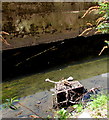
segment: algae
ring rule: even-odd
[[[74,77],[74,80],[80,80],[92,77],[93,76],[100,75],[100,74],[109,72],[109,70],[107,68],[109,60],[109,57],[99,57],[99,59],[88,61],[81,62],[76,64],[70,64],[72,63],[63,66],[59,66],[51,69],[52,70],[45,71],[41,73],[37,73],[32,75],[26,76],[9,81],[1,83],[2,85],[2,98],[3,102],[4,102],[6,98],[11,98],[15,96],[19,97],[23,97],[28,95],[33,94],[40,91],[49,90],[54,86],[52,85],[54,84],[43,81],[47,78],[52,79],[50,80],[58,81],[64,77],[65,78],[69,77],[70,76]]]

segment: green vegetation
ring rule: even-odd
[[[75,113],[73,116],[72,113],[68,113],[67,110],[66,110],[63,108],[57,111],[56,110],[56,115],[54,115],[54,118],[56,118],[60,120],[67,120],[67,118],[77,118],[80,114],[84,112],[88,112],[92,118],[105,118],[109,117],[107,113],[107,112],[109,109],[108,107],[107,109],[107,105],[109,100],[109,94],[100,94],[96,95],[92,95],[91,99],[94,100],[85,104],[82,104],[82,101],[80,104],[76,104],[71,107],[74,109]],[[51,118],[50,116],[47,118]]]
[[[100,2],[99,5],[100,6],[99,9],[99,14],[102,14],[102,18],[101,16],[97,21],[97,28],[96,29],[101,32],[104,33],[109,33],[109,2],[107,1],[103,2]]]
[[[83,107],[82,103],[74,105],[73,104],[73,108],[76,110],[77,114],[78,112],[82,112],[83,108]]]
[[[93,101],[89,103],[89,105],[87,109],[89,109],[91,112],[90,113],[92,117],[97,118],[102,118],[100,117],[105,118],[109,117],[108,114],[109,108],[108,108],[109,94],[101,94],[103,95],[98,95],[97,98],[94,98]]]
[[[8,95],[9,97],[9,99],[6,99],[7,102],[3,104],[4,108],[10,108],[14,110],[15,110],[18,108],[12,103],[17,102],[19,101],[14,98],[10,98],[17,95],[21,97],[26,95],[31,94],[34,92],[47,89],[51,89],[49,88],[53,87],[49,84],[44,83],[44,80],[49,77],[54,79],[57,80],[61,79],[63,76],[64,74],[64,77],[72,76],[77,79],[79,80],[83,79],[96,75],[107,72],[106,65],[107,67],[107,59],[102,59],[101,61],[97,60],[92,62],[84,63],[78,65],[68,66],[65,68],[58,70],[52,71],[45,73],[34,75],[20,79],[10,82],[4,82],[3,85],[3,102]],[[72,107],[76,110],[77,114],[83,112],[83,111],[88,109],[88,110],[92,117],[98,118],[99,117],[105,117],[108,115],[105,113],[107,109],[106,105],[109,100],[109,96],[108,94],[104,94],[102,95],[93,96],[90,98],[94,100],[90,102],[89,102],[87,107],[84,110],[84,104],[80,103],[80,104],[73,105]],[[95,27],[97,31],[97,32],[108,33],[109,33],[109,2],[102,2],[104,3],[99,3],[99,6],[97,7],[100,11],[99,14],[103,14],[103,16],[98,19],[97,20],[97,26]],[[59,120],[65,120],[68,118],[72,118],[75,116],[71,116],[71,114],[67,112],[63,107],[62,109],[56,112],[56,116],[53,118],[59,118]],[[47,26],[47,25],[44,24],[43,25],[44,31]],[[61,26],[56,25],[60,28],[59,31],[61,31]],[[30,28],[34,30],[34,26],[30,26],[32,27]],[[38,33],[42,32],[40,28]],[[108,45],[108,41],[104,41],[107,43]],[[78,70],[79,68],[79,72],[78,74]],[[42,86],[44,86],[43,88],[42,90]],[[88,31],[89,33],[89,28]],[[31,85],[30,83],[31,80]],[[90,30],[92,30],[91,28]],[[104,110],[105,108],[105,111]]]
[[[98,13],[102,15],[96,20],[94,25],[91,23],[87,23],[87,26],[90,26],[82,32],[79,36],[82,36],[83,34],[87,35],[94,31],[93,35],[94,34],[101,33],[105,34],[103,33],[109,33],[109,1],[104,0],[106,1],[102,2],[98,2],[98,6],[94,6],[89,8],[82,17],[83,18],[88,14],[89,14],[93,11],[99,10],[98,11]],[[99,54],[100,56],[101,54],[104,50],[105,49],[109,47],[109,44],[107,42],[109,41],[105,40],[103,41],[108,44],[107,45],[106,47],[105,45]]]
[[[108,105],[109,98],[109,94],[99,94],[95,96],[92,96],[91,98],[93,101],[87,103],[87,105],[84,109],[84,104],[82,105],[81,103],[76,105],[71,106],[76,109],[77,114],[75,114],[75,118],[76,117],[82,113],[83,112],[88,111],[88,112],[91,116],[93,118],[105,118],[109,117],[107,113],[107,112],[109,109],[107,105]]]
[[[88,14],[89,14],[94,11],[97,11],[98,9],[98,13],[101,14],[101,18],[100,16],[95,22],[95,25],[93,25],[92,23],[88,23],[86,24],[90,27],[89,28],[84,30],[80,35],[80,36],[84,34],[85,32],[86,35],[90,33],[90,31],[95,30],[94,32],[95,34],[100,32],[101,33],[109,33],[109,2],[107,1],[103,2],[98,2],[98,6],[94,6],[89,8],[82,17],[83,18]]]
[[[107,96],[103,94],[104,95],[97,95],[97,99],[96,97],[95,99],[93,95],[91,99],[93,99],[92,103],[91,101],[89,107],[91,110],[92,110],[96,109],[104,105],[106,105],[107,101],[108,99],[109,101],[109,95],[107,95]]]
[[[68,120],[66,119],[71,117],[71,114],[67,112],[63,107],[62,109],[56,112],[56,116],[53,118],[58,118],[60,120]]]
[[[6,99],[6,101],[3,105],[3,108],[9,108],[13,110],[16,110],[17,108],[14,104],[14,103],[19,101],[19,100],[15,98],[17,97],[14,97],[12,98]]]
[[[88,111],[88,112],[91,116],[93,118],[105,118],[109,117],[107,113],[107,112],[109,109],[107,106],[109,101],[109,94],[100,94],[96,95],[91,95],[93,96],[89,99],[94,100],[85,104],[82,104],[82,102],[79,104],[73,105],[72,108],[74,109],[75,113],[75,115],[71,115],[73,114],[66,112],[68,111],[63,108],[57,111],[55,111],[54,118],[56,119],[63,120],[67,120],[67,118],[74,118],[79,116],[82,112],[87,111]],[[4,108],[9,108],[13,110],[16,110],[17,108],[14,104],[14,102],[18,102],[20,100],[18,100],[14,97],[15,98],[7,99],[5,100],[8,101],[4,104],[3,105]],[[24,106],[25,108],[30,110],[31,111],[36,115],[37,115],[36,113],[27,107],[26,108],[23,104],[23,108]],[[47,119],[48,117],[48,119],[52,117],[48,115]],[[22,105],[21,103],[20,105]]]

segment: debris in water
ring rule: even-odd
[[[87,99],[90,98],[90,95],[93,94],[97,93],[97,89],[99,88],[92,88],[91,90],[87,91],[87,89],[85,89],[83,85],[78,81],[72,81],[73,79],[73,77],[70,77],[66,79],[62,79],[61,81],[57,82],[53,81],[49,79],[44,80],[47,82],[50,82],[55,84],[55,87],[53,93],[54,91],[53,98],[53,108],[58,108],[67,107],[71,105],[76,104],[80,101],[78,100],[82,100],[83,102]]]
[[[79,83],[81,82],[75,81],[69,81],[66,79],[62,80],[58,82],[51,81],[50,79],[48,79],[44,80],[55,84],[55,88],[53,98],[53,107],[55,108],[59,107],[58,108],[64,107],[62,106],[67,106],[71,104],[74,104],[76,99],[82,95],[85,91],[84,86]]]

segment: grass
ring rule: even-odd
[[[108,114],[108,109],[109,111],[108,104],[109,98],[109,94],[105,95],[105,94],[101,95],[98,95],[97,98],[96,98],[90,103],[88,108],[91,112],[90,113],[92,117],[97,118],[105,118],[109,117]]]
[[[107,118],[109,117],[108,115],[108,111],[109,109],[107,105],[108,105],[109,98],[109,94],[99,94],[95,96],[96,95],[94,95],[90,98],[94,100],[92,101],[87,103],[87,106],[84,108],[85,105],[81,103],[79,104],[77,104],[72,106],[75,112],[75,113],[73,116],[72,113],[68,113],[67,110],[66,110],[63,108],[57,111],[56,112],[54,118],[59,118],[59,120],[67,120],[69,118],[75,118],[75,117],[77,118],[80,114],[84,112],[88,112],[92,118]],[[50,116],[49,118],[51,118]]]
[[[95,100],[91,102],[90,103],[90,109],[93,110],[105,105],[107,102],[108,99],[109,101],[109,94],[108,96],[104,95],[100,95],[102,96],[98,95],[97,98],[93,98],[93,97],[91,98]]]
[[[70,116],[70,112],[69,114],[63,107],[62,109],[57,111],[56,114],[57,115],[53,118],[59,118],[59,120],[68,120],[66,119],[70,118],[71,114]]]
[[[88,107],[84,108],[84,105],[80,104],[74,105],[73,108],[75,108],[76,112],[75,117],[79,116],[80,114],[84,112],[88,112],[92,118],[108,118],[109,117],[108,112],[109,111],[108,104],[109,98],[109,94],[101,94],[103,95],[99,94],[95,97],[96,96],[93,96],[90,98],[94,100],[92,101],[88,103],[87,102],[87,106]]]

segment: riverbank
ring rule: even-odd
[[[74,62],[81,61],[81,60],[89,58],[89,59],[98,57],[98,55],[103,47],[104,46],[105,46],[104,40],[107,39],[108,35],[108,34],[106,35],[96,35],[88,37],[80,37],[68,39],[66,39],[62,41],[55,42],[47,44],[42,44],[30,47],[18,48],[20,49],[5,50],[1,53],[2,55],[2,76],[3,82],[11,79],[14,78],[28,74],[34,73],[35,75],[36,71],[38,73],[54,67],[57,66],[62,66],[70,62]],[[109,54],[108,51],[108,49],[107,49],[105,50],[104,50],[102,55],[106,55]],[[99,58],[101,58],[100,56]]]
[[[93,76],[100,75],[100,74],[108,72],[107,65],[108,65],[109,57],[102,57],[101,55],[101,57],[91,60],[88,59],[85,63],[85,61],[86,60],[75,63],[72,63],[66,64],[62,66],[57,66],[53,68],[48,70],[49,71],[43,71],[42,73],[38,73],[31,75],[24,76],[19,78],[13,79],[2,83],[2,89],[3,101],[7,98],[16,96],[21,97],[28,96],[26,95],[34,94],[34,93],[46,90],[49,90],[52,86],[53,88],[53,84],[44,82],[45,79],[48,78],[49,78],[54,81],[57,81],[63,78],[68,78],[70,76],[74,77],[75,80],[80,80],[89,78]]]
[[[21,104],[26,106],[34,111],[40,116],[44,118],[45,118],[49,115],[51,116],[53,115],[52,102],[52,92],[48,91],[42,91],[44,92],[40,92],[35,94],[20,98],[20,102]],[[86,87],[84,88],[89,88],[101,86],[104,88],[107,88],[107,80],[109,77],[109,73],[106,73],[86,79],[79,81]],[[33,113],[25,108],[17,104],[18,109],[14,111],[10,109],[3,109],[2,114],[2,118],[29,118],[31,114],[32,116],[33,114]],[[85,84],[88,83],[87,85]]]
[[[107,88],[107,80],[108,74],[104,74],[108,72],[109,72],[107,68],[109,57],[105,57],[107,56],[103,57],[102,57],[91,60],[82,61],[78,63],[67,64],[63,66],[59,66],[54,68],[54,69],[46,71],[41,73],[23,77],[22,78],[18,78],[13,80],[2,83],[3,92],[3,99],[5,102],[5,99],[15,97],[13,96],[18,96],[16,97],[20,98],[20,102],[33,110],[38,114],[43,117],[45,117],[50,114],[51,114],[52,106],[52,92],[50,92],[50,89],[53,88],[53,84],[44,82],[45,79],[48,78],[53,79],[51,80],[57,81],[64,77],[64,78],[68,78],[70,76],[74,77],[74,80],[80,80],[80,81],[85,87],[85,88],[89,89],[93,87],[103,86],[101,87],[106,88]],[[13,117],[13,118],[20,117],[28,117],[28,115],[32,114],[32,113],[24,108],[20,107],[17,111],[7,110],[3,110],[3,117],[8,117],[6,118]],[[19,115],[18,113],[22,111],[23,108],[23,110],[22,114]],[[24,112],[25,110],[26,112],[26,113]]]

